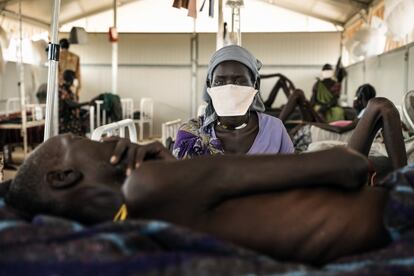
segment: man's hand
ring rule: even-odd
[[[167,149],[159,142],[155,142],[148,144],[144,145],[140,145],[133,143],[128,139],[117,137],[110,137],[103,140],[105,142],[117,142],[113,153],[111,157],[110,162],[113,166],[123,162],[127,165],[126,175],[129,176],[133,170],[138,168],[144,161],[151,160],[164,160],[166,161],[175,159]]]

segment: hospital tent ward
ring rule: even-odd
[[[414,0],[38,0],[0,0],[0,275],[414,275]]]

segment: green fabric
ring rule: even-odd
[[[345,113],[343,108],[338,106],[335,106],[331,108],[326,112],[325,117],[328,123],[330,122],[344,120],[345,118]]]
[[[324,104],[329,104],[332,100],[334,96],[332,94],[326,86],[320,81],[318,81],[317,92],[316,99],[317,97],[317,102],[323,105]]]
[[[102,109],[106,111],[112,122],[114,122],[122,120],[122,107],[120,99],[121,98],[117,95],[108,92],[103,94],[100,97],[101,100],[103,100]]]
[[[119,96],[111,93],[109,93],[108,92],[103,94],[103,100],[102,109],[108,112],[111,111],[112,107],[113,107],[114,103],[120,100]]]
[[[345,112],[343,108],[339,106],[334,106],[327,110],[323,115],[327,123],[328,122],[329,123],[335,121],[345,120]],[[314,110],[319,113],[322,106],[317,104],[317,105],[314,106]]]
[[[315,112],[316,110],[318,113],[322,106],[330,104],[334,98],[334,97],[327,87],[320,81],[318,81],[317,92],[316,98],[318,103],[321,103],[315,105],[314,108]],[[343,108],[339,106],[333,106],[326,110],[326,111],[323,115],[325,119],[328,123],[331,122],[335,121],[344,120],[345,118],[345,113]]]

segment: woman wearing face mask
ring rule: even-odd
[[[173,151],[174,156],[180,159],[190,158],[202,155],[227,154],[261,154],[294,153],[293,145],[282,122],[278,119],[262,113],[265,109],[262,101],[258,92],[260,85],[259,69],[261,68],[261,63],[245,49],[236,45],[232,45],[221,48],[213,55],[208,68],[204,98],[208,104],[204,115],[188,122],[181,127],[177,135]]]

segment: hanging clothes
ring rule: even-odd
[[[196,4],[197,6],[197,0],[174,0],[173,5],[171,5],[175,8],[179,8],[177,9],[183,8],[188,10],[188,14],[187,15],[194,18],[197,18],[197,9]]]
[[[209,15],[210,17],[214,17],[214,0],[209,0]]]
[[[111,93],[103,93],[92,99],[92,102],[96,101],[94,100],[99,100],[103,101],[102,107],[102,111],[106,111],[108,118],[112,122],[116,122],[122,120],[122,106],[121,101],[119,96]]]
[[[210,17],[214,17],[214,0],[209,0],[209,15]],[[200,9],[200,12],[203,11],[205,4],[207,0],[204,0],[202,5]]]
[[[197,0],[189,0],[188,7],[188,16],[192,17],[193,18],[197,18]]]

